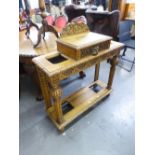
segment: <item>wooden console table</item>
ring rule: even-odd
[[[109,95],[112,89],[112,84],[114,76],[115,68],[120,51],[124,44],[112,41],[111,42],[110,49],[102,51],[95,56],[91,55],[76,61],[63,55],[56,51],[51,53],[40,56],[33,59],[33,61],[36,66],[38,74],[40,81],[42,92],[45,102],[46,110],[50,118],[54,123],[59,130],[63,131],[66,126],[81,114],[83,113],[103,98]],[[62,90],[60,86],[60,81],[68,77],[88,68],[95,65],[95,73],[94,80],[91,84],[86,87],[82,88],[71,95],[63,99],[61,99],[62,94]],[[99,80],[99,74],[100,62],[109,59],[111,66],[107,85]]]

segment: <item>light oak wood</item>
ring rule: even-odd
[[[45,7],[46,8],[44,0],[38,0],[40,10],[43,11],[45,11]]]
[[[103,98],[109,95],[111,91],[112,83],[114,76],[115,67],[117,60],[118,55],[119,57],[120,50],[123,46],[123,44],[117,42],[111,41],[111,45],[109,49],[101,51],[101,52],[94,56],[90,55],[84,58],[77,60],[77,61],[66,56],[56,51],[34,58],[33,61],[36,66],[38,71],[47,76],[41,79],[45,81],[43,82],[39,81],[42,86],[42,91],[49,92],[51,92],[46,94],[44,92],[43,94],[45,101],[45,102],[50,101],[52,102],[50,103],[45,103],[47,112],[49,117],[53,122],[59,130],[63,131],[65,127],[80,115],[94,105]],[[64,79],[72,75],[77,73],[82,70],[86,69],[92,66],[96,65],[95,79],[96,80],[86,87],[82,88],[63,99],[61,99],[62,91],[61,87],[59,86],[59,82]],[[102,83],[99,79],[98,81],[99,71],[99,63],[104,60],[108,60],[106,59],[111,59],[111,66],[108,84]],[[62,107],[66,102],[73,108],[66,113],[65,114]],[[59,57],[57,56],[61,56],[67,59],[63,61],[58,63],[52,62],[53,59]],[[97,84],[101,89],[97,92],[93,91]],[[43,84],[48,82],[49,86]]]
[[[70,25],[66,27],[66,32],[65,29],[61,35],[62,36],[61,38],[57,40],[57,47],[58,51],[71,58],[78,60],[85,57],[89,55],[95,55],[99,52],[103,50],[108,49],[110,45],[110,41],[112,40],[112,37],[95,33],[89,31],[88,27],[84,24],[82,23],[78,24],[74,23],[70,26]],[[79,30],[80,27],[83,30]],[[71,30],[72,34],[69,33]],[[76,33],[76,32],[80,32],[77,34]],[[73,35],[74,32],[76,35]],[[67,34],[70,34],[68,37]]]
[[[51,82],[51,88],[52,86],[51,92],[53,99],[55,103],[54,106],[54,111],[55,109],[54,113],[55,111],[56,120],[59,124],[63,123],[63,118],[61,105],[61,101],[62,91],[59,85],[59,81],[54,81],[56,82]]]
[[[97,81],[99,79],[99,75],[100,63],[99,63],[95,65],[95,72],[94,81]]]
[[[66,56],[62,54],[62,56],[66,58],[67,60],[57,64],[50,63],[49,59],[61,55],[58,51],[53,51],[53,52],[48,54],[42,55],[34,59],[33,60],[34,63],[37,64],[38,67],[46,73],[48,77],[50,77],[54,75],[56,75],[58,76],[54,78],[58,78],[58,80],[62,80],[67,77],[71,75],[71,74],[78,73],[79,70],[85,69],[91,66],[96,64],[102,60],[102,61],[108,59],[108,58],[112,58],[114,55],[118,54],[120,49],[124,46],[124,44],[113,41],[111,41],[111,43],[110,48],[99,53],[98,55],[94,56],[91,55],[77,61]],[[69,70],[76,68],[74,67],[78,65],[80,66],[73,71],[75,72],[69,72],[69,74],[67,74],[66,70],[71,69]]]
[[[114,56],[110,61],[111,66],[110,71],[108,83],[107,88],[108,89],[110,90],[111,89],[114,76],[115,71],[115,67],[117,63],[117,56]]]
[[[64,99],[63,98],[62,105],[65,101],[69,101],[72,104],[74,108],[70,111],[67,113],[63,115],[64,121],[60,124],[56,122],[58,121],[54,121],[56,125],[60,130],[66,126],[83,113],[91,107],[93,106],[99,101],[103,98],[110,94],[111,90],[106,89],[106,84],[105,84],[100,81],[96,81],[86,87],[83,88],[77,91]],[[98,93],[93,92],[90,88],[95,83],[99,84],[102,88],[102,90]],[[53,107],[49,108],[47,112],[50,118],[53,120],[52,116],[54,111]]]
[[[135,3],[127,3],[125,7],[124,19],[126,20],[130,20],[134,21],[135,19]]]
[[[120,0],[119,3],[119,8],[118,8],[120,11],[120,20],[124,20],[124,16],[126,7],[127,0]]]
[[[112,39],[112,37],[104,35],[98,34],[99,33],[89,32],[85,32],[87,33],[76,34],[78,35],[64,37],[57,40],[57,42],[59,42],[68,46],[71,46],[72,48],[79,49],[89,47],[93,45],[108,41],[111,41]]]

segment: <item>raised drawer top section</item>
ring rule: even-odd
[[[84,33],[78,34],[70,36],[68,36],[58,39],[57,42],[61,43],[67,46],[69,46],[76,49],[80,49],[90,46],[100,43],[110,40],[112,40],[112,37],[108,36],[95,33],[91,32],[86,32]]]

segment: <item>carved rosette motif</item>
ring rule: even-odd
[[[52,85],[53,89],[52,88],[53,92],[52,90],[52,95],[54,99],[58,97],[61,97],[62,93],[62,92],[61,88],[57,85]]]

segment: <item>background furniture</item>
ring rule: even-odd
[[[125,11],[126,5],[126,1],[128,0],[109,0],[108,8],[108,12],[109,11],[119,10],[120,12],[120,20],[123,20],[124,18]]]
[[[31,76],[35,83],[38,90],[38,96],[36,97],[39,101],[41,98],[41,93],[40,86],[36,70],[33,63],[32,62],[32,58],[37,57],[37,56],[45,54],[53,51],[56,50],[56,38],[54,34],[49,32],[46,33],[45,40],[41,40],[41,41],[38,47],[37,48],[33,48],[33,46],[37,41],[37,34],[38,32],[33,26],[30,30],[31,32],[28,40],[25,34],[26,30],[20,31],[19,34],[19,60],[20,64],[19,68],[20,70],[20,74],[26,73],[27,75]]]
[[[131,39],[131,28],[132,22],[130,21],[120,21],[119,28],[119,33],[118,38],[120,43],[121,42],[125,44],[124,50],[120,58],[123,60],[128,62],[132,64],[131,65],[130,69],[125,68],[123,65],[118,65],[121,67],[130,72],[132,69],[135,62],[135,58],[134,56],[133,60],[131,60],[125,57],[127,49],[127,48],[134,49],[135,49],[135,40],[133,39]]]
[[[30,30],[30,29],[32,26],[36,28],[38,31],[39,29],[38,25],[33,22],[31,18],[32,18],[32,13],[30,4],[28,0],[24,0],[25,8],[24,8],[21,0],[19,1],[20,3],[19,8],[21,12],[19,12],[20,24],[25,23],[26,27],[26,31],[27,30],[25,34],[26,34],[27,38],[29,38]],[[25,17],[24,18],[25,18],[23,22],[23,18],[22,15],[20,14],[24,14]]]
[[[87,8],[85,7],[79,7],[75,5],[72,4],[70,5],[65,6],[64,10],[68,18],[68,22],[71,22],[73,18],[81,16],[85,16],[86,18],[86,13],[85,12]]]
[[[90,11],[86,11],[86,16],[88,24],[89,27],[92,32],[94,32],[107,35],[112,36],[114,40],[117,40],[118,30],[119,32],[119,18],[120,12],[117,10],[110,12],[106,11],[108,12],[102,12],[94,11],[88,10]]]
[[[41,12],[40,11],[40,15],[42,18],[42,25],[39,30],[38,33],[38,38],[37,42],[34,46],[35,49],[39,44],[41,41],[41,36],[43,33],[43,39],[45,39],[45,32],[53,32],[57,38],[59,37],[58,33],[54,26],[50,25],[48,25],[48,23],[46,19],[46,18],[49,14],[45,11],[45,4],[44,0],[39,0],[39,8]]]
[[[135,20],[135,3],[126,3],[125,9],[124,18],[126,20]]]
[[[104,9],[105,10],[106,10],[108,5],[108,1],[106,0],[95,0],[95,5],[98,5],[96,6],[102,5]]]

